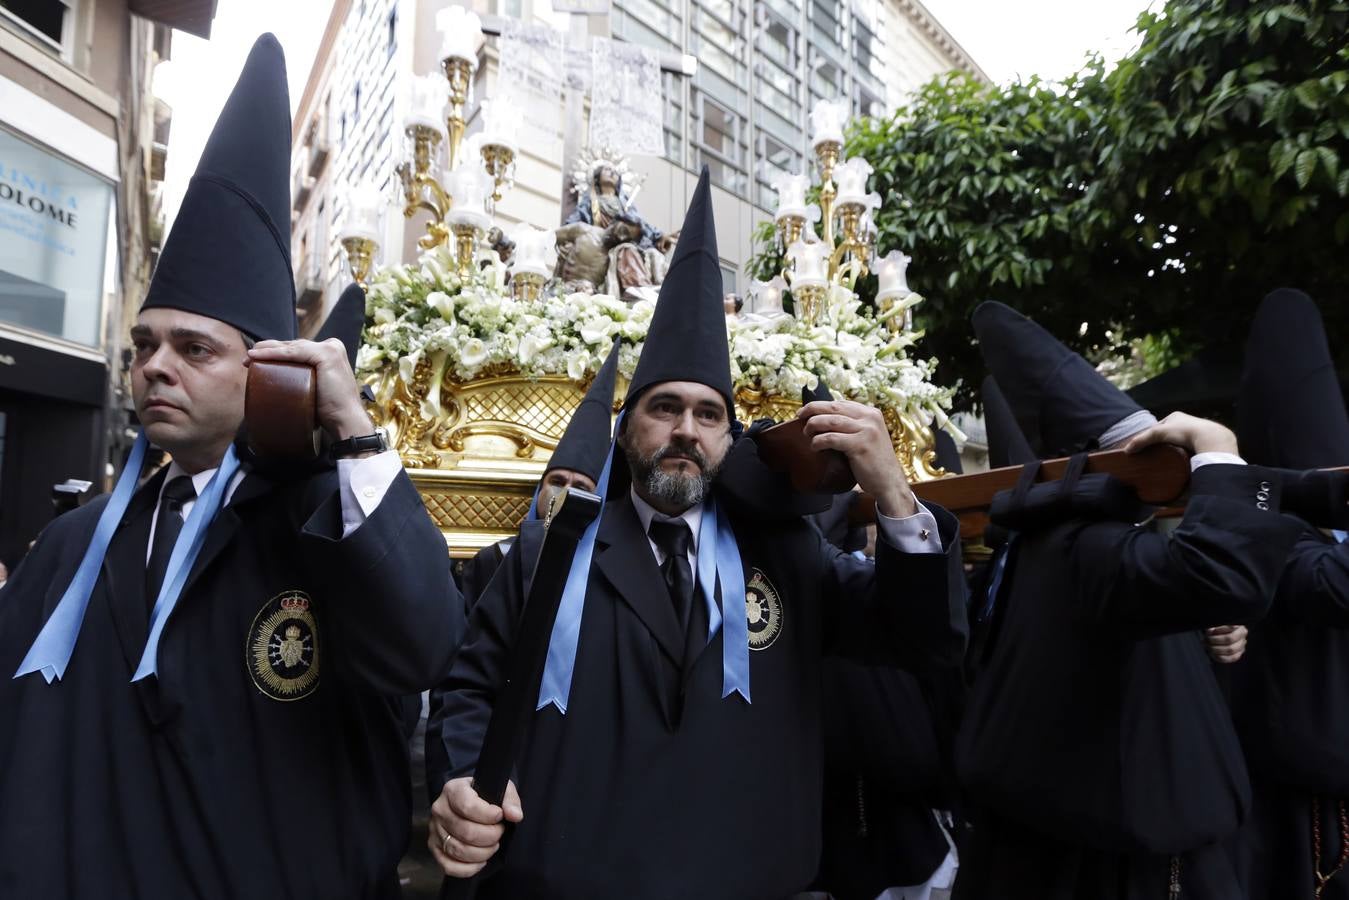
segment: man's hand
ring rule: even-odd
[[[514,783],[509,781],[502,806],[491,805],[478,796],[472,787],[470,776],[448,781],[431,808],[428,847],[445,874],[450,877],[467,878],[477,874],[497,851],[504,832],[504,822],[517,823],[523,820],[522,806]]]
[[[877,509],[881,514],[894,518],[905,518],[918,513],[919,507],[896,456],[882,414],[874,408],[848,400],[812,401],[801,408],[797,416],[807,421],[803,432],[811,439],[811,448],[817,451],[831,449],[844,453],[861,488],[875,498]]]
[[[248,361],[259,360],[307,364],[315,368],[317,379],[317,421],[334,441],[371,434],[375,427],[360,399],[360,391],[350,367],[344,346],[340,340],[333,338],[320,343],[305,340],[287,341],[261,341],[248,351]]]
[[[1205,641],[1209,654],[1215,662],[1228,664],[1237,662],[1244,654],[1247,642],[1248,631],[1245,626],[1229,626],[1211,627],[1205,631]]]
[[[1238,449],[1236,437],[1229,429],[1219,423],[1203,419],[1180,412],[1174,412],[1156,424],[1127,441],[1123,449],[1133,454],[1153,444],[1168,443],[1182,447],[1193,455],[1206,452],[1222,452],[1237,455]]]

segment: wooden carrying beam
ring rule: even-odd
[[[1087,474],[1108,474],[1133,487],[1143,502],[1156,506],[1172,505],[1181,498],[1188,486],[1190,474],[1189,454],[1174,445],[1159,444],[1135,453],[1120,450],[1102,451],[1089,454],[1085,470]],[[942,506],[960,519],[961,538],[979,538],[988,524],[988,509],[995,494],[1015,488],[1024,466],[1010,466],[977,473],[949,477],[913,484],[913,489],[918,498]],[[862,494],[854,504],[850,516],[851,522],[869,524],[875,521],[875,502],[869,494]],[[1060,479],[1068,467],[1069,457],[1043,461],[1036,481],[1048,481]]]

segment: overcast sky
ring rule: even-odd
[[[156,71],[155,90],[173,109],[164,198],[166,224],[171,225],[205,141],[256,36],[271,30],[286,50],[292,111],[298,103],[332,6],[332,0],[219,0],[210,42],[175,31],[171,59]],[[1113,61],[1136,45],[1130,29],[1147,0],[921,0],[994,81],[1001,83],[1033,74],[1058,78],[1077,69],[1088,52],[1097,49]]]

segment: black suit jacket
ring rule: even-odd
[[[815,872],[820,848],[820,659],[827,651],[920,669],[959,666],[966,634],[955,518],[936,509],[946,553],[909,556],[881,542],[874,567],[837,551],[800,517],[770,520],[731,514],[748,582],[758,574],[777,599],[783,624],[774,642],[750,653],[752,703],[722,695],[722,636],[719,631],[684,678],[679,667],[685,641],[650,547],[629,499],[625,495],[607,503],[596,543],[567,715],[550,706],[537,713],[517,770],[525,813],[483,895],[516,898],[779,898],[807,886]],[[473,772],[494,692],[506,663],[525,593],[526,564],[517,545],[472,614],[468,638],[452,669],[442,736],[452,776]],[[726,615],[746,614],[738,598],[721,601]]]

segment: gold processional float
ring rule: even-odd
[[[375,267],[382,197],[369,187],[353,191],[351,215],[339,237],[356,279],[367,291],[367,324],[357,362],[358,377],[374,391],[372,415],[388,436],[456,558],[516,533],[548,460],[616,336],[623,336],[616,409],[639,355],[665,259],[663,251],[631,241],[613,248],[604,212],[618,204],[626,220],[634,217],[635,177],[620,154],[586,151],[572,176],[587,220],[552,230],[517,224],[507,240],[492,225],[492,210],[512,180],[517,148],[510,113],[483,100],[484,130],[465,142],[464,106],[470,101],[480,24],[469,10],[455,6],[444,11],[439,26],[447,34],[443,73],[418,77],[405,127],[412,158],[397,168],[404,215],[430,214],[416,263]],[[906,351],[922,334],[913,329],[911,310],[924,298],[909,290],[904,277],[909,258],[897,250],[876,261],[873,214],[881,199],[865,190],[871,167],[863,158],[841,159],[847,103],[823,102],[811,112],[813,143],[820,180],[817,205],[805,203],[811,180],[803,173],[778,179],[777,240],[788,263],[771,282],[754,281],[743,314],[727,314],[737,416],[742,422],[795,416],[803,388],[823,378],[833,392],[882,409],[898,458],[911,480],[924,481],[946,474],[935,464],[933,426],[954,429],[945,416],[953,393],[931,382],[935,361],[911,358]],[[852,289],[875,264],[879,282],[875,308],[860,302]],[[444,184],[437,179],[442,143],[446,158]],[[795,315],[783,311],[784,295],[792,298]]]

